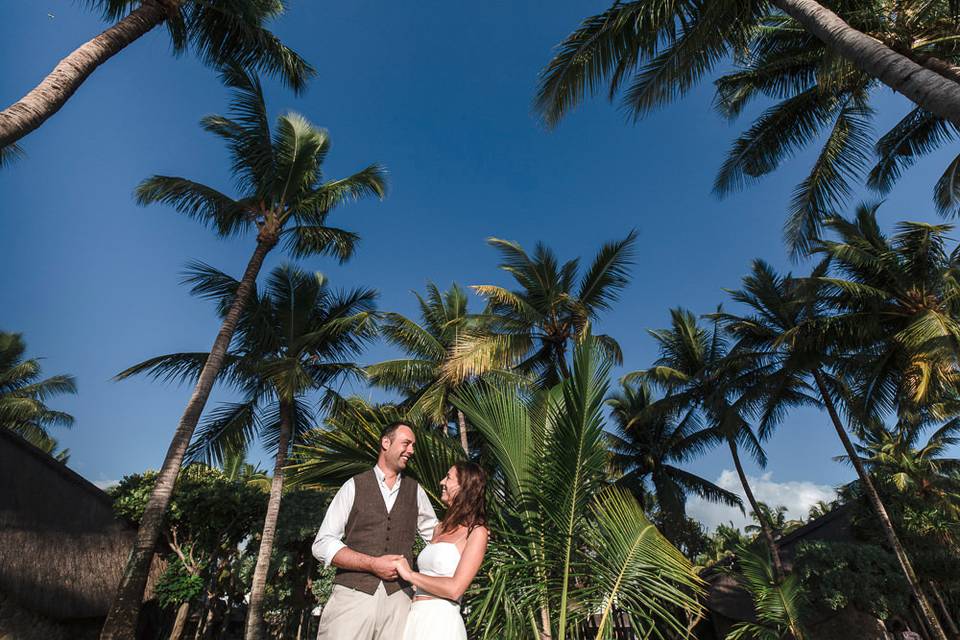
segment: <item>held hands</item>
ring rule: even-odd
[[[394,561],[394,566],[400,578],[409,582],[411,579],[413,572],[405,557],[399,556],[397,560]]]
[[[373,558],[371,566],[371,572],[382,580],[396,580],[398,576],[396,564],[398,560],[405,560],[402,555],[385,555]]]

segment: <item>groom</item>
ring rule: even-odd
[[[342,485],[330,504],[312,547],[313,555],[327,566],[337,567],[332,594],[322,611],[318,640],[394,640],[401,639],[412,596],[410,584],[400,581],[393,563],[403,556],[412,566],[414,537],[418,533],[426,542],[431,539],[437,518],[426,494],[416,481],[402,473],[414,451],[415,437],[411,428],[401,421],[386,426],[381,432],[379,458],[375,467],[352,478]]]

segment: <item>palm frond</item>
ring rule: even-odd
[[[576,594],[585,614],[600,616],[596,638],[606,638],[613,625],[613,611],[615,607],[630,612],[665,635],[685,636],[687,631],[685,621],[700,615],[702,607],[699,598],[703,595],[705,585],[696,575],[689,561],[667,541],[647,518],[633,496],[616,488],[609,488],[600,493],[591,510],[594,522],[585,538],[588,552],[596,560],[591,565],[590,578]]]

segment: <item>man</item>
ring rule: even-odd
[[[414,539],[417,532],[424,541],[430,541],[437,522],[435,513],[424,491],[413,479],[402,474],[414,452],[415,436],[409,425],[399,422],[386,426],[381,433],[378,463],[373,468],[350,479],[340,488],[330,504],[312,547],[313,555],[327,566],[333,564],[337,569],[332,595],[322,611],[318,634],[320,640],[394,640],[401,638],[412,597],[411,585],[400,581],[393,562],[404,556],[411,565]]]

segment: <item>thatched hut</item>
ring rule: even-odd
[[[110,497],[102,490],[47,454],[5,429],[0,428],[0,585],[0,638],[10,637],[25,640],[35,637],[54,639],[60,636],[73,639],[96,634],[106,615],[127,559],[136,531],[136,525],[114,517]]]
[[[708,584],[707,617],[697,629],[697,639],[702,640],[716,640],[724,638],[736,622],[756,620],[751,597],[731,574],[719,567],[706,573],[705,578]],[[780,538],[777,542],[785,569],[791,571],[800,543],[817,541],[830,542],[854,542],[852,531],[853,509],[846,505],[837,508]],[[849,607],[836,612],[822,611],[807,622],[808,640],[834,640],[838,638],[849,640],[882,640],[888,637],[881,622],[867,614]]]

